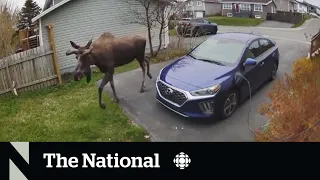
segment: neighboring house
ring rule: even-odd
[[[294,9],[294,2],[291,0],[274,0],[277,6],[277,10],[280,11],[290,12],[291,10],[293,13]]]
[[[308,4],[306,3],[295,0],[292,0],[293,4],[293,11],[300,13],[308,13]]]
[[[234,17],[250,17],[266,19],[267,13],[276,13],[277,6],[273,0],[222,0],[222,14],[223,16]]]
[[[46,0],[43,10],[40,15],[34,18],[33,21],[39,21],[40,46],[49,43],[48,29],[45,27],[51,23],[54,25],[54,37],[60,69],[61,73],[72,72],[74,69],[77,61],[75,56],[66,56],[66,51],[71,48],[70,41],[84,45],[93,37],[93,40],[97,39],[103,32],[109,32],[118,37],[129,35],[140,35],[148,39],[147,27],[138,24],[134,24],[123,20],[133,17],[132,13],[128,13],[129,9],[136,9],[143,12],[144,8],[140,5],[131,5],[135,7],[129,7],[129,5],[123,1],[117,0]],[[159,40],[157,36],[159,29],[153,27],[152,32],[153,39],[152,40],[154,48],[155,50],[159,45]],[[168,31],[165,31],[163,35],[163,40],[162,42],[164,48],[169,44],[169,36]],[[150,51],[149,43],[147,43],[147,52]]]
[[[223,1],[221,0],[190,0],[186,6],[186,10],[188,13],[190,17],[199,17],[210,16],[218,14],[221,14],[221,6],[220,1]]]

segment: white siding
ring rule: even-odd
[[[140,35],[148,39],[147,28],[144,26],[136,24],[130,24],[129,23],[122,21],[128,17],[125,13],[128,9],[128,5],[122,1],[118,0],[73,0],[60,7],[41,18],[43,38],[44,43],[48,43],[48,30],[45,26],[50,23],[54,23],[54,33],[58,59],[60,64],[60,68],[62,73],[73,71],[76,64],[76,60],[74,56],[66,56],[65,54],[67,50],[71,48],[70,41],[84,45],[92,38],[96,39],[104,32],[109,32],[118,37],[129,35]],[[155,49],[159,44],[158,35],[159,29],[153,29],[153,45]],[[136,6],[135,9],[143,10],[143,6]],[[149,53],[149,43],[147,43],[147,50]],[[164,40],[162,44],[164,45]]]

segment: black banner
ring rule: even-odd
[[[226,170],[230,173],[242,173],[249,168],[252,171],[261,171],[264,167],[268,167],[268,161],[272,162],[274,167],[279,166],[281,167],[296,161],[297,157],[293,160],[285,147],[290,145],[285,143],[273,145],[269,144],[237,143],[29,143],[29,163],[25,161],[21,154],[21,147],[18,151],[12,143],[0,143],[0,152],[1,150],[0,163],[1,170],[0,177],[1,180],[9,180],[9,160],[11,160],[24,175],[28,180],[47,179],[101,179],[125,177],[128,178],[150,177],[154,178],[159,176],[164,177],[182,177],[201,174],[202,175],[213,173],[218,174]]]

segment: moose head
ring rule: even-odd
[[[81,46],[76,44],[72,41],[70,41],[71,46],[74,48],[67,51],[66,54],[68,56],[72,54],[75,54],[77,61],[77,65],[74,74],[74,80],[76,81],[80,81],[83,76],[83,74],[86,75],[87,79],[88,84],[89,83],[91,79],[91,70],[90,65],[92,64],[90,54],[93,48],[91,45],[92,43],[92,38],[85,46]]]

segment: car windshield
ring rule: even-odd
[[[221,39],[209,38],[189,53],[189,55],[196,59],[210,62],[223,65],[231,65],[237,62],[242,52],[246,45],[242,42],[234,40],[226,39]]]

